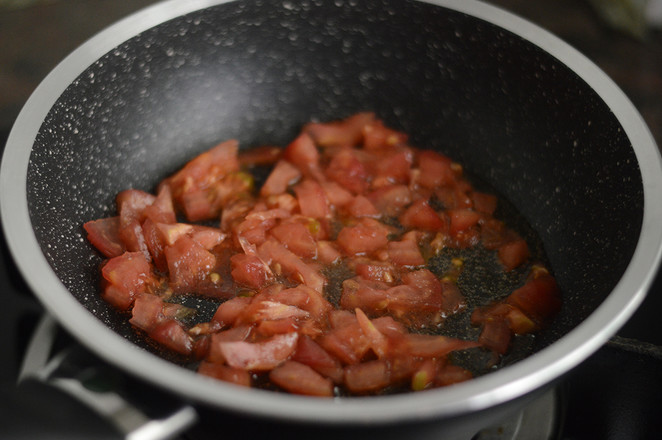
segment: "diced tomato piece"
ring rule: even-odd
[[[359,278],[345,280],[342,285],[343,287],[340,302],[341,307],[347,310],[353,310],[356,308],[360,308],[365,311],[369,311],[371,315],[380,315],[386,313],[389,302],[387,295],[387,291],[390,287],[388,284],[377,281],[366,280]]]
[[[427,200],[423,199],[418,200],[413,202],[399,218],[400,223],[406,227],[420,229],[430,231],[436,231],[447,230],[448,226],[444,220],[429,204]]]
[[[447,211],[447,213],[450,219],[450,227],[449,232],[453,235],[457,235],[459,232],[464,231],[476,225],[482,217],[481,213],[468,209],[454,209]]]
[[[190,232],[191,238],[204,248],[210,250],[222,243],[226,236],[219,228],[197,225],[194,224]]]
[[[260,189],[260,195],[263,196],[278,195],[286,192],[289,186],[295,184],[301,177],[301,171],[286,160],[279,160]]]
[[[369,253],[373,252],[387,245],[388,243],[388,236],[390,232],[387,227],[376,220],[369,218],[363,218],[360,222],[353,226],[344,227],[339,233],[337,238],[337,242],[341,249],[348,255],[353,255]]]
[[[327,241],[317,241],[317,255],[318,261],[324,264],[328,265],[337,263],[342,257],[342,255],[336,247],[334,243]]]
[[[376,218],[381,216],[381,214],[375,207],[370,200],[365,197],[361,195],[358,195],[351,200],[346,209],[351,216],[356,218],[365,217],[371,217]]]
[[[149,337],[158,343],[175,352],[184,355],[191,355],[193,348],[193,340],[180,323],[173,319],[167,319],[158,325],[148,333]]]
[[[208,353],[207,360],[214,363],[225,363],[226,359],[222,349],[223,344],[230,342],[238,342],[246,340],[252,333],[252,326],[246,325],[240,325],[230,329],[218,332],[211,335]]]
[[[276,163],[282,155],[283,151],[280,147],[268,145],[264,145],[256,147],[244,150],[238,152],[238,160],[240,165],[249,167],[270,165]]]
[[[331,214],[330,208],[324,191],[320,184],[312,180],[306,179],[294,187],[294,191],[298,201],[301,214],[305,216],[319,219],[329,217]]]
[[[454,351],[463,350],[480,346],[479,342],[473,341],[468,341],[439,335],[411,334],[405,336],[408,346],[411,355],[421,357],[438,358],[442,358]]]
[[[442,291],[442,309],[446,316],[452,315],[462,310],[466,307],[466,300],[456,283],[445,281],[441,281]]]
[[[116,203],[122,225],[127,225],[131,220],[136,220],[140,223],[145,217],[145,209],[153,204],[157,197],[141,190],[131,189],[122,191],[116,196]]]
[[[381,150],[391,148],[406,143],[408,138],[406,134],[387,127],[379,119],[365,125],[363,129],[363,145],[366,150]]]
[[[256,255],[236,254],[231,257],[232,272],[231,273],[232,277],[236,283],[255,289],[260,289],[270,283],[273,278],[272,273],[268,266]]]
[[[273,370],[269,373],[270,380],[275,384],[291,393],[312,396],[329,397],[333,397],[333,383],[308,366],[294,361],[287,361]]]
[[[543,274],[530,280],[510,294],[506,299],[506,303],[510,304],[520,309],[527,316],[538,324],[544,323],[559,312],[561,305],[560,291],[555,279],[550,274]]]
[[[319,182],[323,189],[329,201],[333,206],[338,207],[342,207],[353,201],[354,195],[334,181],[323,180]]]
[[[165,244],[161,232],[156,225],[151,219],[147,218],[143,223],[142,228],[146,244],[151,256],[152,261],[156,269],[161,272],[167,272],[167,262],[165,258],[164,249]]]
[[[485,221],[481,226],[481,242],[486,249],[493,250],[497,249],[500,246],[508,241],[510,241],[508,237],[508,230],[503,222],[499,220],[491,218]]]
[[[323,147],[342,146],[352,147],[358,144],[362,141],[363,131],[365,126],[375,121],[375,115],[372,113],[358,113],[343,120],[326,123],[310,123],[304,126],[303,131],[311,136],[317,144]]]
[[[287,146],[283,153],[283,157],[291,163],[295,165],[299,170],[305,174],[309,174],[318,170],[319,166],[320,156],[316,146],[310,135],[304,132],[302,133]]]
[[[498,200],[496,196],[494,195],[476,191],[471,193],[471,197],[473,202],[473,208],[477,211],[489,215],[493,215],[497,208]]]
[[[389,344],[387,339],[375,326],[360,308],[356,308],[355,313],[361,330],[367,339],[372,350],[379,358],[386,358],[389,353]]]
[[[367,194],[368,198],[378,210],[387,216],[398,216],[412,201],[412,194],[410,189],[405,185],[391,185],[381,187]]]
[[[303,261],[295,254],[286,248],[281,244],[273,240],[268,240],[261,245],[258,250],[258,254],[262,260],[271,264],[272,262],[279,264],[283,272],[295,281],[301,282],[321,293],[326,282],[324,276]]]
[[[119,216],[115,216],[86,222],[83,226],[87,234],[88,241],[107,258],[117,257],[125,252],[126,248],[119,235],[120,225],[120,221]]]
[[[298,222],[282,223],[271,229],[270,233],[290,250],[301,257],[308,258],[314,258],[317,253],[317,246],[315,241],[310,232],[309,228]]]
[[[313,318],[320,320],[324,319],[329,311],[333,310],[333,307],[321,292],[305,285],[300,285],[287,289],[283,289],[278,292],[271,294],[270,298],[283,304],[294,306],[311,314]]]
[[[538,328],[538,325],[525,315],[522,311],[515,307],[511,307],[511,309],[506,316],[506,319],[511,330],[516,334],[525,334],[530,333],[534,331]]]
[[[191,233],[194,227],[193,225],[185,223],[178,223],[170,224],[160,223],[156,223],[155,226],[160,234],[162,240],[163,246],[171,246],[175,244],[179,238],[180,238]]]
[[[505,320],[490,318],[483,322],[482,329],[478,341],[481,345],[499,354],[505,354],[508,350],[512,336],[512,332]]]
[[[143,212],[145,218],[149,219],[155,223],[176,223],[176,215],[173,203],[170,187],[166,185],[160,186],[156,197],[153,203],[145,208]]]
[[[390,385],[391,381],[389,371],[389,367],[386,361],[382,360],[375,360],[353,365],[345,366],[345,384],[349,390],[355,393],[369,393],[378,391]]]
[[[159,323],[163,322],[166,318],[163,312],[164,301],[156,295],[142,293],[136,297],[132,311],[132,317],[129,321],[131,324],[145,331],[149,331],[156,327]]]
[[[251,371],[268,371],[284,363],[296,349],[298,337],[298,333],[294,332],[289,334],[277,335],[263,342],[252,343],[243,341],[231,342],[221,342],[219,345],[220,350],[226,360],[227,364],[233,367]]]
[[[215,313],[211,321],[218,322],[223,327],[229,327],[233,326],[243,310],[248,306],[251,301],[251,297],[234,297],[220,304]]]
[[[354,152],[354,150],[346,149],[342,149],[333,156],[326,170],[326,176],[354,194],[364,194],[369,187],[368,174],[364,166]]]
[[[458,366],[450,364],[447,364],[439,370],[435,379],[435,384],[438,386],[446,386],[466,381],[471,379],[474,377],[470,371]]]
[[[343,364],[355,364],[359,363],[369,350],[371,345],[363,333],[354,314],[351,314],[351,321],[342,326],[336,327],[330,332],[318,339],[319,344],[328,352],[340,360]]]
[[[245,370],[231,367],[221,364],[203,361],[200,364],[198,368],[198,373],[207,376],[227,382],[242,386],[249,387],[251,386],[251,376],[249,372]]]
[[[418,244],[412,240],[406,239],[399,241],[390,241],[387,246],[389,259],[393,263],[400,266],[408,266],[406,267],[419,266],[425,264],[425,261],[422,256]]]
[[[438,323],[441,319],[441,296],[434,293],[425,291],[407,284],[402,284],[388,289],[386,293],[388,312],[398,319],[406,322],[410,325],[416,327],[425,326]]]
[[[452,162],[449,158],[438,153],[426,150],[418,152],[418,165],[420,172],[418,178],[418,182],[425,187],[432,189],[440,186],[451,185],[455,182],[455,175],[451,167]]]
[[[197,285],[208,277],[216,263],[216,259],[212,253],[205,249],[198,243],[188,236],[181,236],[172,246],[167,246],[164,251],[168,265],[170,284],[174,291],[183,293],[195,291]]]
[[[292,357],[293,360],[309,366],[319,373],[326,377],[330,378],[333,382],[338,383],[342,382],[343,376],[343,370],[338,360],[333,357],[311,338],[305,335],[299,337],[297,348]]]
[[[130,307],[137,295],[144,292],[149,284],[153,282],[153,277],[150,264],[141,252],[126,252],[120,256],[109,259],[102,268],[102,276],[106,284],[102,296],[107,301],[116,307],[121,310],[126,310]]]
[[[520,238],[516,240],[502,244],[498,249],[498,257],[506,271],[510,271],[518,267],[527,261],[530,255],[528,246],[525,240]]]
[[[372,185],[374,187],[381,187],[396,184],[408,184],[410,179],[411,169],[413,158],[411,151],[407,150],[403,150],[380,158],[371,165],[372,174],[374,175]]]

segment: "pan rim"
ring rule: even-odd
[[[144,9],[112,25],[89,40],[69,55],[45,78],[26,103],[16,121],[8,138],[0,170],[0,213],[9,248],[27,283],[58,322],[103,359],[142,379],[173,391],[187,399],[239,412],[280,419],[334,423],[391,423],[453,416],[484,409],[513,400],[546,385],[582,362],[607,341],[627,320],[641,303],[654,278],[662,252],[662,204],[656,203],[653,196],[662,189],[662,160],[652,135],[635,107],[615,83],[590,60],[558,38],[534,24],[500,8],[472,0],[430,0],[424,2],[461,12],[501,27],[523,38],[556,58],[576,73],[604,100],[622,126],[632,145],[640,167],[644,194],[644,213],[641,231],[633,257],[622,277],[606,300],[582,323],[562,338],[536,354],[502,370],[458,385],[424,393],[380,397],[322,400],[255,390],[248,390],[205,378],[142,350],[107,327],[74,299],[53,272],[42,253],[31,226],[27,203],[27,172],[31,149],[42,122],[65,88],[103,54],[136,35],[161,23],[187,13],[224,3],[229,0],[167,0]],[[36,271],[41,275],[37,278],[29,276]]]

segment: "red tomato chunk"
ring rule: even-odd
[[[472,378],[473,372],[452,363],[453,351],[486,350],[494,360],[509,353],[513,338],[545,328],[561,308],[561,293],[547,268],[533,261],[528,242],[495,215],[499,201],[496,196],[474,189],[459,165],[443,154],[410,146],[408,135],[387,126],[373,114],[365,112],[339,121],[310,123],[284,148],[268,145],[240,152],[237,140],[227,140],[196,157],[159,184],[155,193],[130,188],[116,195],[116,215],[86,222],[83,226],[90,244],[103,255],[101,297],[128,317],[129,323],[149,340],[188,363],[197,362],[200,375],[245,387],[265,386],[296,394],[323,397],[418,391],[455,384]],[[491,253],[499,271],[523,275],[521,282],[505,295],[471,310],[458,281],[464,269],[463,258],[453,257],[447,273],[440,273],[428,265],[431,259],[473,250]],[[217,307],[211,320],[203,320],[180,300],[194,294]],[[446,319],[465,316],[478,330],[466,335],[446,334]],[[253,167],[271,167],[260,189],[254,187]]]

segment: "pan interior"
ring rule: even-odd
[[[36,237],[51,267],[72,294],[94,315],[126,338],[142,346],[125,319],[100,299],[98,287],[100,258],[83,238],[82,223],[113,214],[114,195],[129,187],[148,191],[192,156],[224,139],[238,138],[243,149],[266,143],[285,145],[306,121],[338,119],[359,111],[373,111],[388,124],[409,133],[413,145],[442,151],[493,187],[520,211],[539,236],[564,294],[564,310],[551,328],[538,338],[538,350],[577,326],[609,295],[627,267],[640,233],[643,213],[643,189],[638,163],[627,135],[604,101],[572,70],[530,42],[485,21],[436,5],[407,1],[370,0],[358,2],[232,2],[197,11],[156,26],[124,42],[89,66],[60,96],[37,133],[28,169],[28,206]]]

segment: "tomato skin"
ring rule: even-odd
[[[450,219],[450,225],[449,232],[453,235],[457,235],[461,232],[466,230],[476,225],[483,216],[479,213],[469,209],[455,209],[447,211]]]
[[[412,201],[412,191],[405,185],[387,185],[370,192],[366,196],[380,212],[387,216],[398,216]]]
[[[232,268],[231,275],[236,283],[255,289],[260,289],[270,283],[272,279],[272,273],[262,260],[258,257],[254,255],[236,254],[231,257],[231,262]]]
[[[333,397],[333,383],[328,379],[322,376],[310,367],[304,364],[290,360],[275,368],[269,373],[269,377],[272,382],[284,389],[292,393],[310,396],[329,397]]]
[[[118,215],[113,217],[105,218],[86,222],[83,226],[87,234],[88,241],[107,258],[117,257],[125,252],[126,248],[119,235],[120,225],[120,219]]]

